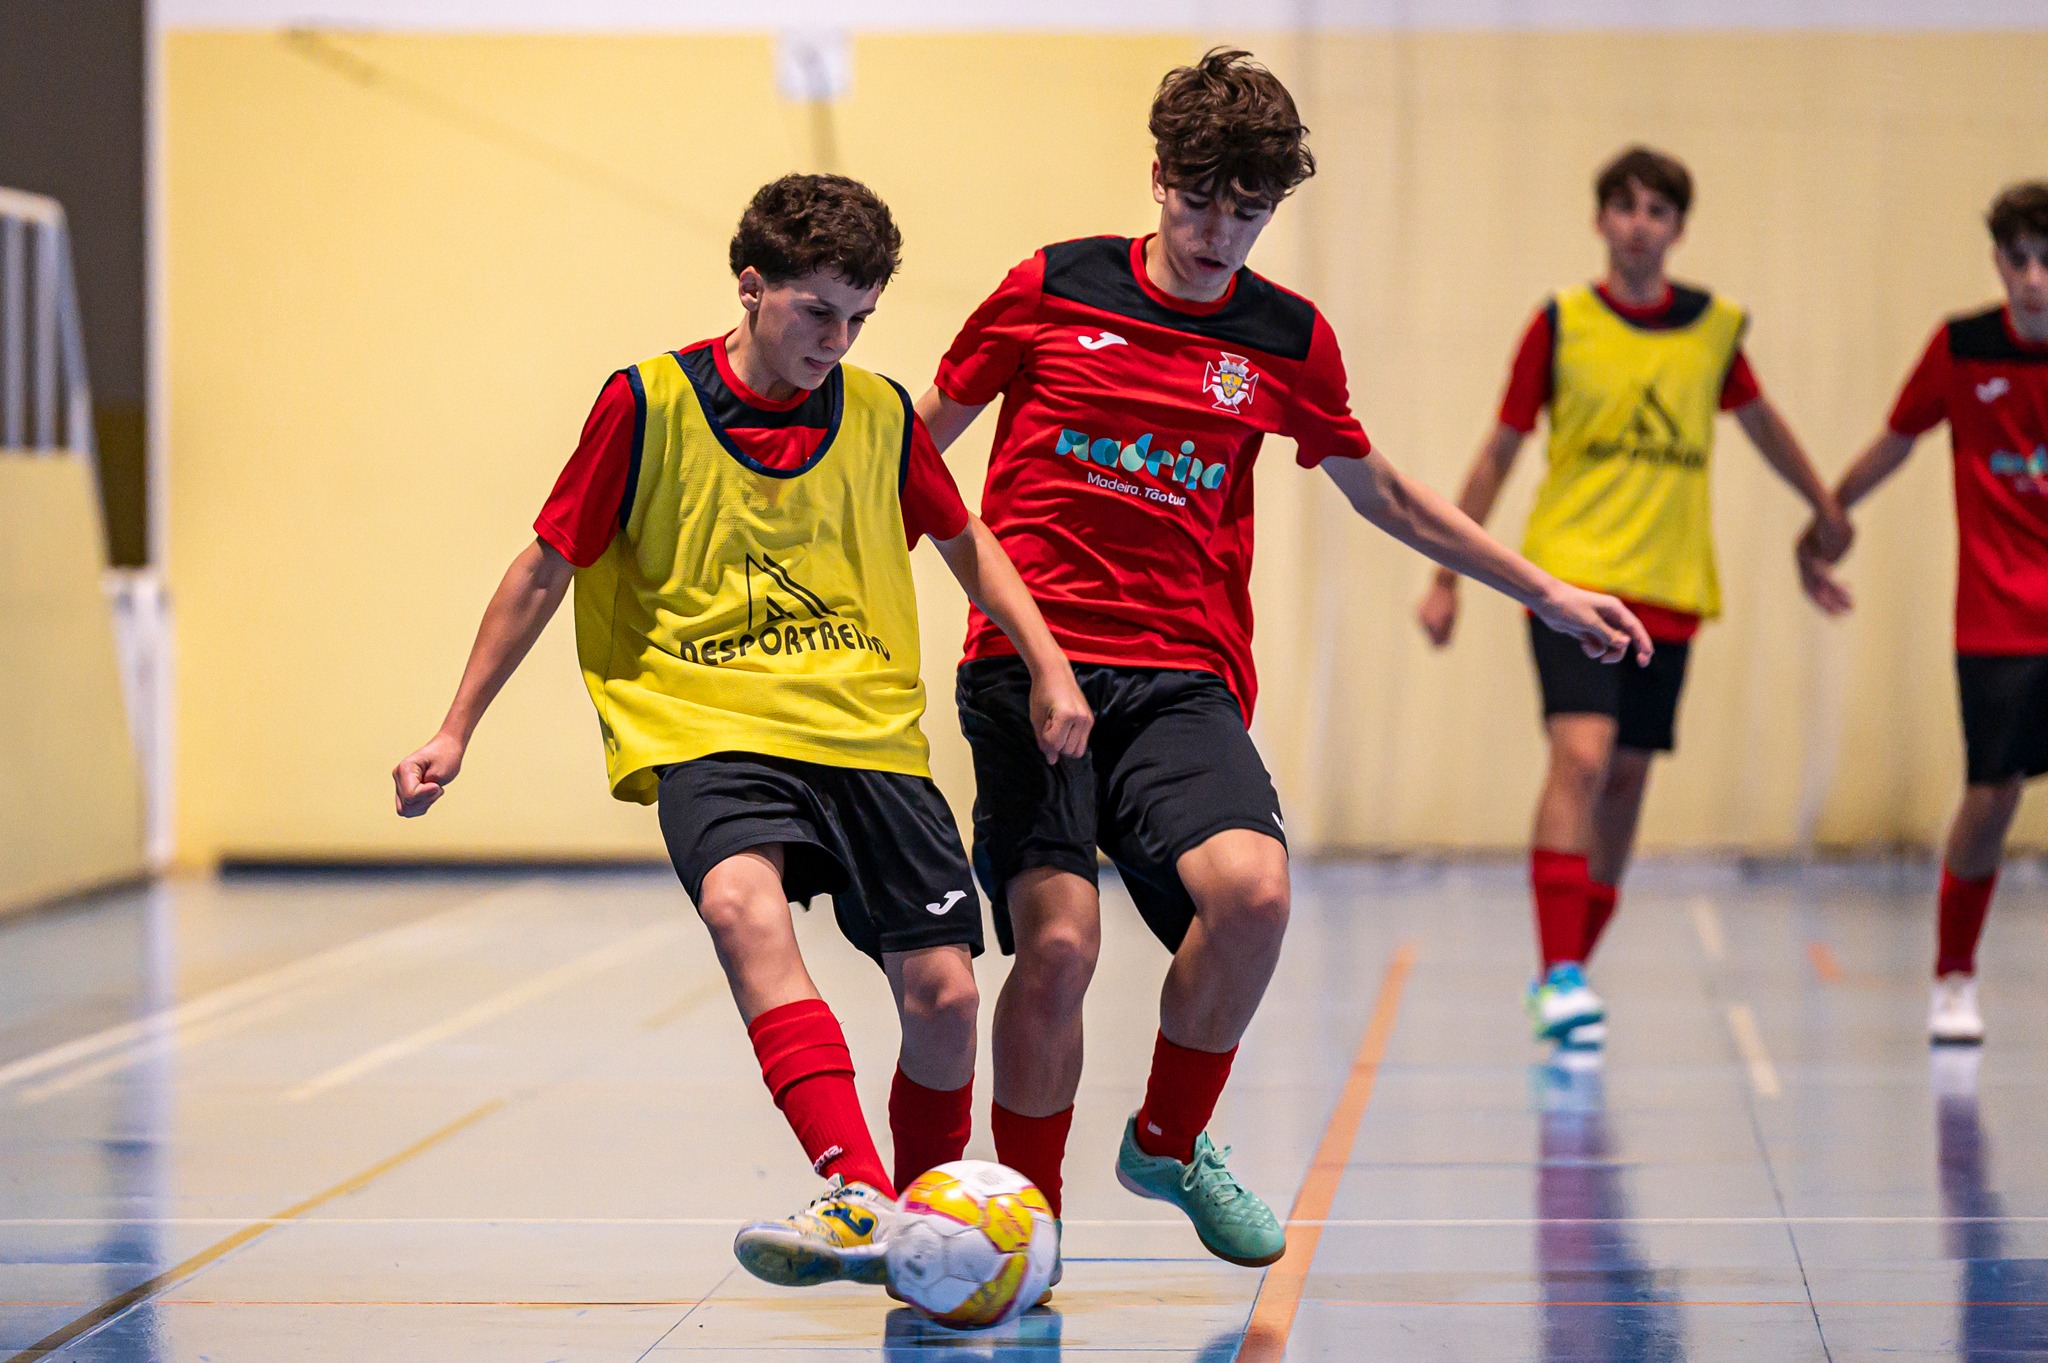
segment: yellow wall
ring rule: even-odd
[[[750,189],[782,170],[819,168],[808,111],[777,101],[767,37],[335,36],[192,32],[169,38],[167,80],[173,585],[180,624],[180,854],[608,853],[659,848],[651,814],[604,799],[601,757],[564,624],[553,628],[485,723],[460,786],[427,820],[403,825],[389,813],[388,767],[437,724],[489,589],[519,545],[603,377],[618,364],[725,328],[734,315],[724,242]],[[1985,93],[2030,90],[2048,52],[2043,35],[1407,35],[1251,38],[1300,95],[1324,172],[1284,209],[1254,262],[1321,301],[1344,340],[1366,428],[1405,466],[1450,487],[1488,423],[1513,338],[1543,293],[1597,267],[1587,184],[1593,164],[1630,137],[1661,141],[1692,161],[1702,194],[1680,270],[1736,294],[1758,314],[1750,348],[1765,384],[1830,471],[1870,432],[1933,321],[1995,287],[1977,214],[2000,182],[2047,169],[2048,104]],[[1800,512],[1729,427],[1718,481],[1730,618],[1702,638],[1677,761],[1659,774],[1646,829],[1653,844],[1787,847],[1809,828],[1830,841],[1930,840],[1960,781],[1947,638],[1953,531],[1939,438],[1871,508],[1852,578],[1864,605],[1851,625],[1822,627],[1796,598],[1788,553]],[[1425,571],[1273,448],[1261,474],[1261,736],[1306,845],[1511,845],[1523,837],[1540,761],[1532,689],[1514,608],[1470,591],[1465,633],[1449,655],[1429,655],[1408,619]],[[906,230],[906,267],[854,357],[919,389],[958,322],[1014,261],[1049,239],[1147,226],[1145,110],[1156,78],[1210,35],[863,36],[832,133],[841,164],[886,195]],[[929,548],[919,552],[937,778],[963,809],[972,783],[948,699],[963,606]],[[964,488],[978,489],[990,422],[952,458]],[[1516,534],[1536,473],[1532,448],[1497,526]]]
[[[90,470],[81,460],[0,452],[0,716],[0,911],[141,875],[143,868],[140,787],[117,667],[110,611],[99,582],[104,565],[99,501]]]

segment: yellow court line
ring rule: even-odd
[[[1396,950],[1385,971],[1377,1001],[1349,1075],[1291,1211],[1289,1243],[1284,1257],[1266,1273],[1237,1358],[1238,1363],[1277,1363],[1282,1358],[1323,1229],[1359,1131],[1397,1016],[1403,990],[1416,958],[1416,946],[1406,942]]]
[[[330,1202],[361,1190],[378,1178],[504,1107],[506,1099],[490,1100],[376,1164],[268,1218],[256,1221],[169,1269],[112,1298],[11,1357],[4,1363],[30,1363],[48,1356],[138,1304],[158,1294],[255,1239]]]

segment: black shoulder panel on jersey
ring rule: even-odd
[[[2019,364],[2048,364],[2048,349],[2021,346],[2011,337],[2002,305],[1950,320],[1946,328],[1952,359]]]
[[[1131,270],[1131,239],[1122,237],[1094,237],[1047,246],[1043,293],[1165,329],[1197,336],[1298,362],[1308,357],[1317,312],[1310,303],[1275,286],[1247,268],[1239,270],[1231,298],[1225,306],[1212,314],[1192,315],[1164,307],[1142,290]]]

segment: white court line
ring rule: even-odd
[[[532,978],[437,1023],[374,1048],[287,1091],[286,1101],[301,1102],[375,1071],[426,1048],[476,1028],[589,977],[640,956],[660,942],[681,936],[683,925],[673,921],[649,927]]]
[[[1690,901],[1690,909],[1696,933],[1708,958],[1717,963],[1725,957],[1725,942],[1719,912],[1712,901],[1704,897],[1697,897]]]
[[[1738,1050],[1746,1063],[1752,1085],[1759,1097],[1776,1098],[1782,1094],[1778,1075],[1766,1049],[1752,1013],[1747,1004],[1730,1004],[1727,1009],[1728,1024]]]
[[[0,1066],[0,1089],[112,1052],[128,1052],[122,1063],[101,1068],[95,1078],[125,1066],[195,1025],[292,993],[310,990],[376,959],[415,951],[456,935],[473,924],[465,921],[490,912],[519,891],[507,890],[488,895],[415,922],[378,932],[250,978],[206,992],[182,1003]]]
[[[736,1227],[749,1223],[743,1218],[504,1217],[320,1217],[295,1219],[235,1217],[0,1218],[0,1227],[93,1227],[116,1226],[175,1227],[290,1225],[294,1228],[388,1226],[449,1226]],[[1891,1216],[1536,1218],[1416,1218],[1288,1220],[1286,1225],[1349,1229],[1400,1228],[1508,1228],[1556,1225],[1663,1226],[1864,1225],[2048,1224],[2048,1216]],[[1063,1224],[1070,1227],[1118,1228],[1186,1226],[1181,1218],[1113,1219],[1065,1218]]]

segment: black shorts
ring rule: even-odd
[[[2016,778],[2048,774],[2048,655],[1958,655],[1956,660],[1967,761],[1967,781],[1971,784],[2000,784]]]
[[[972,749],[978,786],[974,805],[975,869],[992,904],[998,940],[1005,954],[1015,951],[1005,888],[1023,870],[1049,866],[1096,881],[1098,847],[1115,864],[1147,925],[1170,950],[1177,950],[1195,916],[1195,905],[1176,872],[1177,859],[1218,832],[1244,827],[1286,842],[1277,796],[1232,692],[1210,672],[1077,664],[1074,672],[1096,716],[1088,753],[1049,766],[1036,744],[1029,713],[1030,674],[1020,659],[998,658],[964,662],[958,671],[956,695],[962,729]]]
[[[971,873],[950,808],[929,777],[830,766],[750,753],[722,753],[662,768],[658,800],[659,821],[673,863],[692,902],[699,900],[705,875],[725,859],[766,843],[785,846],[784,888],[791,902],[807,905],[817,894],[831,893],[840,930],[851,943],[879,963],[883,954],[957,943],[977,955],[983,950],[982,916]]]
[[[1689,657],[1690,643],[1656,642],[1651,664],[1640,668],[1631,656],[1611,665],[1586,656],[1577,641],[1548,627],[1532,615],[1528,619],[1531,647],[1540,686],[1545,719],[1558,714],[1600,714],[1617,719],[1616,747],[1667,753],[1675,748],[1675,720]]]

